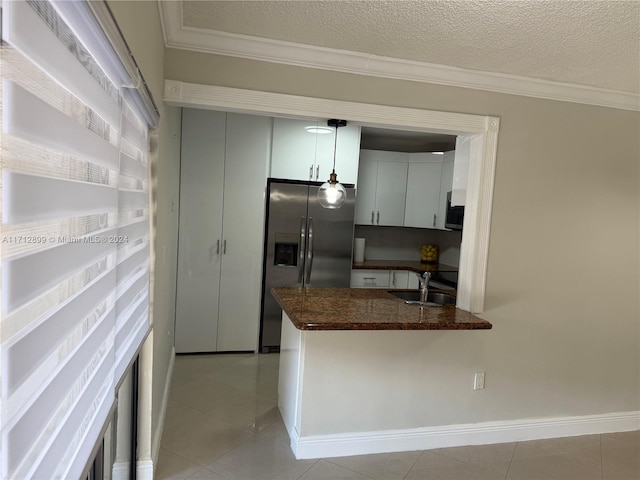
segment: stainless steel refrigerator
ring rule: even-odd
[[[355,191],[353,186],[344,185],[347,191],[347,199],[340,209],[324,209],[316,198],[321,182],[306,182],[289,180],[269,179],[267,185],[267,206],[264,250],[263,281],[260,338],[260,348],[262,352],[279,351],[282,311],[270,292],[273,287],[349,287],[352,261],[355,203]]]

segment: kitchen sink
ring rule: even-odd
[[[447,293],[435,292],[429,292],[427,298],[427,304],[438,305],[447,305],[451,304],[455,305],[456,301],[456,297]],[[420,304],[420,290],[390,290],[387,292],[403,300],[407,303],[411,303]]]

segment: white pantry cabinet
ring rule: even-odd
[[[393,152],[370,150],[361,150],[355,213],[355,224],[367,225],[403,226],[406,197],[408,158],[408,154],[399,152]]]
[[[266,117],[193,109],[183,109],[182,134],[179,244],[178,259],[175,345],[177,353],[225,351],[255,351],[257,347],[260,311],[262,248],[264,217],[264,197],[270,148],[272,119]]]
[[[303,120],[283,118],[274,118],[273,133],[272,157],[270,176],[274,178],[326,182],[333,168],[335,133],[335,128],[327,127],[327,120]],[[342,183],[355,184],[357,180],[360,142],[360,126],[348,123],[347,126],[338,128],[336,151],[336,170],[338,181]],[[311,133],[307,132],[308,127],[331,128],[331,132],[325,134]]]

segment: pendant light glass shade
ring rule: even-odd
[[[318,199],[322,207],[329,209],[336,209],[341,207],[345,202],[347,195],[344,186],[337,181],[337,176],[334,170],[330,175],[329,181],[322,184],[319,189],[318,194]]]
[[[335,127],[336,131],[335,133],[334,148],[333,169],[331,174],[329,180],[321,185],[318,191],[318,200],[322,207],[329,209],[336,209],[341,207],[344,203],[347,197],[347,194],[344,186],[337,181],[337,175],[335,172],[335,167],[337,143],[337,132],[339,127],[346,126],[347,122],[343,120],[332,119],[327,122],[329,126]]]

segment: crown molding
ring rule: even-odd
[[[617,91],[519,76],[473,70],[332,49],[299,44],[224,32],[187,27],[183,26],[181,2],[164,2],[159,2],[166,47],[290,65],[386,78],[406,80],[540,98],[629,110],[640,111],[640,95],[629,92]]]

